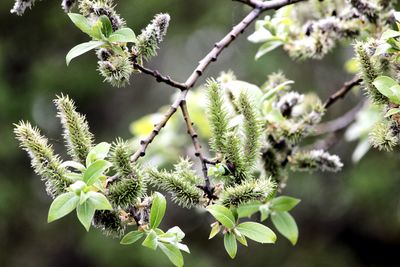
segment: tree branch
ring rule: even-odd
[[[345,83],[344,84],[342,88],[341,88],[333,94],[325,101],[324,105],[325,109],[329,108],[332,105],[338,100],[341,98],[344,98],[349,91],[354,87],[361,84],[362,80],[361,78],[355,77],[353,79]]]
[[[265,2],[253,0],[248,1],[255,5],[251,12],[225,36],[225,37],[215,44],[213,49],[200,61],[198,66],[184,83],[185,87],[184,89],[173,85],[180,85],[182,84],[171,80],[168,76],[164,76],[155,71],[142,67],[143,72],[156,78],[159,82],[163,82],[171,86],[173,86],[182,90],[176,99],[171,105],[167,112],[164,115],[162,121],[155,125],[154,129],[147,138],[141,140],[140,147],[131,157],[131,162],[136,162],[139,158],[144,156],[147,148],[176,111],[177,109],[186,98],[188,92],[195,84],[206,69],[211,63],[216,61],[221,52],[226,48],[258,18],[260,14],[268,10],[277,9],[288,5],[307,0],[276,0]]]

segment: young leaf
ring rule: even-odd
[[[101,31],[105,37],[108,37],[112,34],[113,30],[112,25],[110,20],[107,16],[103,15],[99,17],[100,22],[101,20],[102,26]]]
[[[132,29],[128,28],[123,28],[116,31],[109,36],[108,41],[111,42],[127,43],[128,42],[136,43],[137,41],[136,35],[135,34]]]
[[[250,239],[260,243],[275,243],[276,239],[276,235],[275,234],[272,230],[265,226],[261,224],[253,222],[246,222],[239,224],[236,228],[239,232]]]
[[[88,199],[88,200],[93,206],[96,210],[112,210],[112,207],[110,203],[106,197],[102,194],[97,192],[89,191],[88,193],[87,191]]]
[[[284,44],[283,43],[282,40],[278,39],[273,39],[273,38],[268,40],[261,46],[256,54],[255,58],[256,60],[280,46]]]
[[[175,266],[180,267],[184,266],[184,262],[182,254],[179,249],[175,246],[171,244],[166,244],[160,243],[159,246],[160,248],[163,252]]]
[[[239,235],[235,234],[235,237],[237,241],[238,241],[243,245],[247,247],[248,246],[247,241],[244,235]]]
[[[76,193],[72,192],[68,192],[60,195],[56,198],[55,198],[50,207],[48,215],[48,221],[49,223],[63,217],[73,211],[76,207],[79,201],[79,197]]]
[[[373,83],[377,90],[383,95],[387,97],[388,97],[391,102],[396,104],[400,104],[400,85],[393,79],[387,76],[380,76],[375,79]]]
[[[103,143],[100,143],[90,150],[86,158],[86,166],[88,167],[94,162],[97,160],[101,160],[105,158],[106,158],[111,146],[112,145],[106,142],[101,142]]]
[[[271,216],[272,221],[274,225],[280,233],[284,236],[294,245],[297,243],[298,237],[298,230],[297,225],[293,217],[287,212],[274,212]]]
[[[259,211],[259,208],[261,204],[261,202],[249,202],[251,203],[242,204],[237,207],[237,211],[239,219],[240,218],[251,217],[251,216]]]
[[[95,208],[91,202],[87,201],[86,201],[82,204],[77,206],[77,216],[82,225],[85,227],[86,231],[89,231],[91,223],[95,213]]]
[[[233,259],[235,258],[237,251],[237,244],[235,236],[233,233],[232,233],[229,232],[224,235],[224,243],[225,249],[230,257]]]
[[[81,163],[73,161],[67,161],[63,162],[60,166],[60,168],[66,168],[70,167],[80,171],[80,172],[84,172],[86,168]]]
[[[209,239],[211,239],[220,232],[221,228],[219,223],[217,222],[213,224],[212,227],[209,237]]]
[[[166,206],[166,201],[165,197],[161,194],[157,192],[154,195],[150,213],[150,218],[149,222],[150,226],[151,229],[157,228],[160,224],[165,214]]]
[[[92,34],[92,26],[89,20],[84,16],[80,14],[74,13],[68,13],[69,18],[70,18],[75,25],[76,26],[83,32],[89,35],[90,37]]]
[[[68,66],[71,61],[73,59],[89,51],[99,47],[105,44],[103,41],[90,41],[78,45],[72,48],[68,53],[66,57],[66,63]]]
[[[106,170],[112,166],[113,165],[109,162],[104,160],[97,160],[87,168],[84,174],[84,181],[85,181],[87,185],[91,185],[95,183],[103,174]]]
[[[211,205],[206,208],[221,224],[230,229],[233,229],[235,226],[235,219],[233,213],[227,208],[221,205]]]
[[[150,231],[145,239],[142,244],[144,246],[153,250],[156,250],[158,246],[157,234],[156,233],[154,230],[150,230]]]
[[[259,207],[260,215],[261,213],[260,220],[261,222],[265,221],[269,216],[271,211],[269,205],[265,204]]]
[[[386,118],[396,114],[400,113],[400,108],[393,108],[389,110],[384,116]]]
[[[300,199],[298,199],[286,196],[280,196],[271,200],[271,209],[277,211],[289,211],[295,207],[300,201]]]
[[[125,245],[129,245],[134,243],[143,237],[144,233],[139,231],[132,231],[130,232],[124,236],[120,242],[120,244]]]

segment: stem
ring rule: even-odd
[[[155,125],[153,130],[147,138],[141,140],[140,147],[131,157],[131,162],[134,163],[141,157],[145,156],[146,150],[149,145],[154,139],[176,111],[183,101],[186,101],[186,97],[189,90],[192,88],[203,73],[211,63],[216,61],[221,52],[226,48],[258,18],[260,14],[268,10],[277,9],[288,5],[307,0],[276,0],[265,2],[253,0],[248,0],[254,7],[251,12],[222,39],[214,45],[214,47],[199,63],[197,67],[185,82],[183,88],[182,83],[174,81],[167,76],[163,76],[159,72],[151,70],[139,65],[144,73],[155,77],[159,82],[163,82],[173,87],[181,89],[181,92],[165,114],[161,122]]]
[[[350,92],[352,88],[356,86],[361,84],[362,80],[361,78],[355,77],[353,79],[349,81],[344,83],[343,87],[341,88],[328,98],[324,104],[325,109],[329,108],[332,105],[338,100],[341,98],[344,98],[348,92]]]

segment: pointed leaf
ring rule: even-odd
[[[113,30],[112,25],[110,20],[107,16],[103,15],[99,17],[100,22],[101,20],[102,26],[101,31],[105,37],[108,37],[112,34]]]
[[[235,258],[237,251],[237,244],[235,236],[233,233],[232,233],[229,232],[224,235],[224,245],[225,249],[230,257],[233,259]]]
[[[393,79],[387,76],[380,76],[375,79],[373,83],[377,90],[383,95],[389,98],[390,101],[396,104],[400,104],[400,85]]]
[[[135,43],[137,42],[137,39],[135,34],[133,30],[129,28],[122,28],[112,33],[108,39],[109,42],[113,42],[126,43],[130,42]]]
[[[160,248],[163,252],[174,265],[178,267],[182,267],[184,264],[184,262],[182,254],[179,249],[175,246],[171,244],[165,244],[161,243],[159,246]]]
[[[129,245],[134,243],[140,239],[144,236],[144,233],[139,231],[132,231],[130,232],[124,236],[120,242],[120,244],[125,245]]]
[[[82,225],[85,227],[86,231],[89,231],[95,212],[95,207],[88,201],[87,201],[82,204],[77,206],[77,216]]]
[[[87,168],[84,174],[84,181],[85,181],[87,185],[91,185],[95,183],[102,175],[103,177],[104,172],[112,166],[113,165],[109,162],[104,160],[97,160]]]
[[[260,243],[275,243],[276,239],[276,235],[275,234],[272,230],[265,226],[259,223],[251,222],[246,222],[239,224],[236,228],[240,233],[253,240]]]
[[[251,203],[242,204],[237,207],[237,211],[239,219],[240,218],[251,217],[251,216],[259,211],[259,208],[261,204],[261,202],[249,202]]]
[[[207,207],[207,210],[222,224],[226,227],[230,229],[233,229],[235,226],[235,219],[233,213],[227,208],[221,205],[211,205]]]
[[[293,217],[287,212],[274,212],[271,216],[272,221],[274,225],[280,233],[284,236],[294,245],[297,243],[298,237],[298,228],[296,223]]]
[[[150,231],[145,239],[142,244],[144,246],[153,250],[156,250],[158,246],[157,234],[156,233],[154,230],[150,230]]]
[[[48,216],[48,221],[49,223],[63,217],[73,211],[76,207],[79,201],[79,196],[77,195],[73,192],[69,192],[60,195],[56,198],[54,200],[51,205],[49,209]]]
[[[105,44],[103,41],[88,41],[90,42],[83,43],[76,46],[71,49],[68,53],[66,57],[66,63],[68,66],[71,61],[73,59],[89,51],[99,47]]]
[[[112,210],[112,207],[110,203],[106,197],[102,194],[97,192],[89,191],[88,193],[87,191],[88,199],[87,201],[91,202],[91,203],[96,210]]]
[[[111,146],[112,145],[106,142],[101,142],[103,143],[100,143],[90,150],[86,158],[86,166],[88,167],[94,162],[97,160],[100,160],[105,159],[110,149]]]
[[[70,18],[75,25],[76,26],[83,32],[91,36],[92,32],[92,26],[89,20],[84,16],[80,14],[74,13],[68,13],[69,18]]]
[[[289,211],[295,207],[300,201],[300,199],[298,199],[286,196],[280,196],[271,200],[271,209],[277,211]]]
[[[219,223],[217,222],[213,224],[209,237],[209,239],[211,239],[220,232],[221,228]]]
[[[72,161],[67,161],[63,162],[60,166],[60,168],[66,168],[70,167],[80,171],[80,172],[84,172],[86,168],[85,167],[85,166],[78,162]]]
[[[165,214],[166,208],[166,201],[165,197],[161,194],[157,192],[154,195],[151,208],[150,214],[150,218],[149,222],[150,226],[151,229],[157,228],[160,224]]]

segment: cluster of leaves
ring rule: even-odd
[[[147,236],[142,245],[154,249],[159,247],[176,266],[183,266],[183,258],[179,250],[190,252],[181,242],[185,234],[176,226],[165,233],[158,227],[165,213],[166,205],[165,197],[158,193],[154,193],[150,198],[146,194],[146,180],[139,167],[130,162],[131,150],[129,144],[119,139],[112,144],[103,142],[93,146],[93,136],[90,132],[87,122],[83,116],[77,112],[73,101],[67,96],[60,96],[55,101],[64,131],[63,135],[67,146],[67,152],[73,160],[62,161],[54,152],[46,137],[42,136],[37,128],[32,127],[29,123],[21,122],[15,125],[15,133],[23,149],[27,151],[31,159],[32,166],[45,182],[49,195],[54,198],[48,213],[48,222],[52,222],[65,216],[76,209],[77,217],[88,232],[91,225],[101,228],[106,235],[121,237],[124,233],[127,226],[134,225],[138,227],[138,231],[129,233],[121,242],[125,244],[133,243],[132,234],[138,239],[143,236]]]
[[[259,223],[249,221],[238,223],[241,218],[251,217],[254,213],[261,212],[260,220],[265,221],[271,214],[271,219],[276,229],[294,245],[298,242],[298,230],[296,222],[288,212],[298,204],[301,200],[285,196],[279,196],[265,203],[259,201],[247,203],[234,208],[229,209],[221,205],[211,205],[206,208],[217,221],[211,225],[212,228],[208,239],[212,238],[222,231],[224,238],[224,245],[227,252],[231,258],[235,258],[237,251],[237,241],[247,247],[247,238],[259,243],[275,243],[276,239],[276,235],[271,229],[264,225]]]
[[[323,1],[313,0],[293,6],[288,6],[281,9],[276,12],[273,17],[267,16],[262,20],[256,21],[256,31],[249,37],[249,41],[262,44],[257,53],[256,58],[260,57],[282,45],[293,59],[305,59],[309,58],[320,59],[333,49],[337,42],[343,40],[350,39],[367,34],[373,34],[386,25],[392,13],[392,1],[382,1],[378,0],[370,1],[363,0],[339,1]]]
[[[363,87],[372,104],[376,106],[375,110],[380,110],[382,113],[370,130],[369,141],[373,147],[383,150],[390,151],[400,143],[400,128],[399,124],[400,102],[400,89],[399,80],[397,72],[398,68],[398,60],[400,49],[399,42],[400,32],[397,30],[389,29],[384,31],[379,39],[370,39],[364,42],[359,42],[355,44],[355,48],[358,64],[359,62],[359,74],[363,79]],[[396,12],[394,16],[397,22],[397,28],[399,28],[400,15]]]

